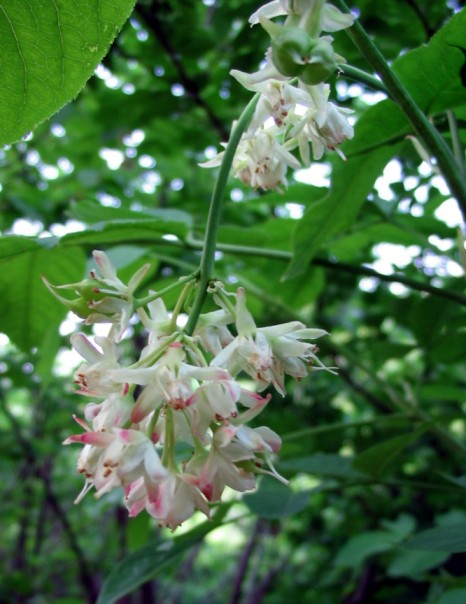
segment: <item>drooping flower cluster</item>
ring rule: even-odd
[[[97,251],[93,255],[101,271],[101,276],[92,271],[90,281],[59,287],[76,291],[80,297],[71,301],[89,324],[105,321],[110,323],[109,335],[95,337],[95,344],[82,333],[71,336],[72,345],[85,361],[76,371],[74,379],[80,394],[90,399],[84,410],[84,420],[74,417],[84,432],[67,437],[64,444],[79,443],[84,445],[76,465],[85,478],[85,485],[76,502],[94,487],[97,498],[119,486],[124,492],[124,502],[131,517],[145,510],[162,525],[174,529],[198,510],[210,517],[209,503],[219,501],[226,486],[240,492],[255,489],[257,474],[270,474],[284,481],[274,468],[271,458],[281,447],[280,437],[267,426],[251,427],[247,424],[259,415],[272,398],[258,394],[271,384],[280,394],[285,395],[284,374],[301,379],[313,370],[325,368],[316,356],[317,348],[311,341],[327,333],[319,329],[309,329],[297,321],[269,327],[257,327],[246,305],[245,292],[241,287],[236,294],[228,294],[217,281],[210,287],[219,310],[201,315],[192,337],[176,327],[176,317],[168,313],[160,296],[152,291],[143,303],[134,297],[135,288],[147,270],[147,266],[137,272],[126,287],[118,278],[108,258],[103,252]],[[141,350],[138,360],[129,366],[121,366],[117,346],[134,311],[138,313],[147,334],[147,345]],[[241,384],[242,372],[255,382],[257,392],[246,389]],[[53,285],[47,284],[52,293],[69,305]]]
[[[353,128],[346,117],[352,111],[339,107],[329,100],[330,87],[325,82],[345,60],[333,52],[331,35],[321,35],[325,32],[334,32],[350,27],[355,19],[352,15],[341,13],[338,9],[322,0],[273,0],[260,8],[250,18],[251,26],[260,23],[271,38],[271,45],[266,54],[264,67],[256,73],[249,74],[236,70],[231,70],[231,75],[248,90],[261,94],[249,127],[240,140],[233,163],[234,175],[245,183],[257,189],[279,189],[287,184],[286,174],[288,166],[297,170],[301,164],[292,152],[297,148],[303,166],[309,166],[311,158],[309,145],[315,160],[321,159],[326,149],[335,150],[344,157],[339,147],[344,141],[353,137]],[[222,153],[201,165],[205,167],[214,167],[219,165],[223,157]],[[270,19],[279,16],[287,16],[284,25],[278,25]]]

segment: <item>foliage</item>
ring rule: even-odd
[[[464,601],[465,522],[465,341],[464,244],[455,227],[462,220],[436,164],[419,155],[418,132],[401,102],[372,80],[346,70],[330,79],[332,97],[355,113],[355,137],[341,146],[347,161],[328,151],[320,165],[330,177],[322,181],[316,161],[309,172],[295,172],[285,191],[255,191],[230,177],[218,235],[215,275],[231,290],[243,285],[258,326],[296,320],[325,329],[332,335],[319,341],[321,359],[338,369],[337,377],[322,371],[288,387],[287,397],[274,394],[265,412],[268,425],[283,437],[277,470],[291,481],[288,488],[265,477],[256,491],[219,508],[210,523],[194,517],[174,536],[142,514],[130,520],[112,493],[95,501],[91,496],[72,506],[82,482],[75,472],[76,450],[60,444],[73,430],[71,417],[81,403],[70,385],[77,360],[69,355],[69,335],[79,327],[41,283],[43,273],[52,284],[77,282],[88,274],[92,249],[104,249],[125,281],[147,261],[151,266],[140,291],[163,289],[198,267],[216,172],[198,167],[229,137],[230,128],[252,95],[228,75],[231,68],[255,72],[270,41],[260,27],[249,28],[248,16],[259,7],[244,1],[140,0],[124,25],[132,3],[70,3],[80,15],[51,20],[52,2],[34,22],[43,2],[30,0],[27,11],[16,2],[0,15],[7,56],[1,76],[7,94],[1,102],[0,138],[10,144],[62,106],[61,110],[24,138],[0,151],[1,202],[0,399],[2,523],[0,602],[61,603],[98,602],[199,602],[334,603],[384,602],[454,604]],[[466,132],[464,2],[354,0],[361,23],[456,159],[456,176],[464,181]],[[336,32],[334,46],[351,67],[373,73],[375,69],[345,32]],[[133,337],[122,340],[122,357],[130,359],[141,353],[141,325],[133,324]],[[101,65],[97,66],[119,27],[123,28]],[[74,101],[70,102],[96,67],[96,74]],[[177,294],[169,292],[164,300],[173,306]],[[25,73],[32,74],[27,97]],[[80,56],[97,43],[100,50]]]

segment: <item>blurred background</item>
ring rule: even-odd
[[[423,160],[403,128],[383,144],[389,148],[385,167],[359,213],[324,241],[303,274],[283,282],[297,222],[326,194],[333,166],[347,178],[339,156],[327,152],[322,161],[290,175],[285,193],[252,191],[231,178],[219,234],[218,275],[231,290],[243,285],[258,326],[296,320],[331,332],[319,342],[321,360],[338,368],[338,376],[319,371],[300,383],[290,383],[285,399],[275,393],[263,420],[284,438],[277,469],[291,480],[289,489],[266,478],[255,493],[232,501],[225,524],[189,545],[174,561],[158,559],[152,578],[118,600],[123,604],[194,604],[371,603],[375,602],[459,604],[466,601],[465,553],[404,549],[403,542],[416,531],[433,526],[466,525],[465,488],[465,364],[466,331],[464,277],[457,237],[461,216],[434,164]],[[111,50],[78,98],[20,142],[0,151],[0,229],[4,235],[23,235],[26,254],[2,257],[0,312],[0,481],[1,485],[0,602],[34,604],[95,602],[102,583],[117,563],[140,548],[172,542],[173,536],[144,514],[129,520],[118,492],[95,500],[90,493],[77,507],[72,504],[83,484],[75,469],[78,447],[62,447],[61,442],[76,429],[71,414],[81,415],[86,400],[76,394],[71,380],[80,358],[70,351],[69,336],[78,330],[94,333],[54,300],[38,279],[43,272],[54,285],[81,280],[92,266],[91,249],[105,249],[124,281],[144,262],[152,264],[143,288],[160,289],[197,267],[215,171],[199,168],[198,163],[214,157],[251,95],[229,76],[230,68],[256,72],[270,40],[260,27],[250,28],[247,19],[258,5],[242,0],[140,0]],[[427,42],[465,3],[416,0],[357,0],[351,4],[390,62]],[[339,75],[330,81],[333,99],[353,110],[353,123],[383,102],[386,95]],[[449,110],[432,110],[432,119],[450,144],[452,118],[461,144],[466,144],[466,97],[452,96]],[[335,34],[335,50],[354,66],[371,71],[344,31]],[[122,358],[129,362],[145,344],[141,326],[135,321],[122,344]],[[159,233],[125,222],[136,217],[160,219]],[[38,253],[30,237],[61,243],[59,255],[42,246]],[[349,159],[362,152],[357,127],[354,141],[342,147]],[[196,516],[175,533],[176,540],[203,522]],[[229,244],[261,248],[248,254],[232,253]],[[264,249],[289,252],[276,260]]]

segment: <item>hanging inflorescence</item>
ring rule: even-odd
[[[296,169],[309,166],[311,158],[309,146],[315,160],[321,159],[326,149],[335,150],[344,158],[339,147],[344,141],[353,137],[353,129],[347,117],[351,110],[339,107],[329,100],[330,86],[324,82],[345,62],[344,58],[333,52],[332,37],[322,33],[339,31],[352,26],[354,19],[353,15],[343,13],[323,0],[275,0],[263,6],[250,17],[251,26],[260,23],[271,37],[271,47],[267,50],[263,69],[251,75],[234,69],[230,73],[247,89],[260,94],[256,109],[248,130],[243,134],[233,161],[233,174],[249,186],[266,190],[287,186],[286,174],[289,167]],[[223,151],[214,158],[202,164],[203,167],[214,167],[220,164],[223,156]],[[279,25],[269,19],[286,15],[285,24]],[[300,160],[291,152],[298,149]]]
[[[111,323],[107,337],[97,336],[94,344],[82,333],[71,336],[72,345],[85,361],[76,371],[74,380],[80,394],[93,400],[84,409],[85,420],[74,417],[84,431],[66,439],[64,444],[79,443],[85,445],[78,459],[78,471],[85,476],[85,485],[76,502],[94,487],[97,498],[117,487],[123,487],[125,504],[131,517],[146,509],[161,525],[175,529],[197,509],[209,517],[209,503],[219,501],[226,486],[240,492],[255,489],[257,475],[269,474],[284,482],[273,466],[272,457],[281,447],[280,437],[267,426],[251,427],[247,424],[259,415],[270,401],[272,394],[260,395],[269,385],[284,396],[286,374],[300,379],[317,369],[326,369],[316,356],[317,347],[309,342],[327,333],[320,329],[309,329],[298,321],[267,327],[257,327],[247,307],[244,289],[229,294],[219,282],[210,282],[208,291],[218,309],[199,316],[194,334],[190,335],[177,326],[177,316],[196,282],[193,277],[183,277],[178,283],[183,288],[173,313],[168,313],[160,293],[152,292],[144,299],[135,299],[135,293],[150,265],[145,265],[124,285],[105,253],[96,250],[93,255],[100,272],[91,271],[90,279],[70,285],[54,286],[44,280],[51,292],[89,324]],[[119,342],[136,313],[148,337],[138,360],[128,367],[119,363]],[[71,301],[60,294],[68,289],[79,296]],[[245,376],[256,385],[251,391],[241,384]]]

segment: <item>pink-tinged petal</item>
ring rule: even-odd
[[[117,277],[116,271],[109,259],[107,255],[103,251],[95,250],[94,249],[93,254],[94,259],[98,266],[101,274],[104,279],[114,281],[119,281]]]
[[[250,407],[247,411],[243,413],[237,418],[231,421],[233,424],[246,423],[250,421],[260,413],[272,398],[271,393],[267,394],[265,398],[260,396],[259,394],[253,393],[245,389],[241,389],[240,402],[245,406]]]
[[[85,444],[89,444],[94,446],[106,448],[113,442],[114,436],[108,433],[100,432],[86,432],[83,434],[77,435],[73,435],[67,438],[62,444],[80,443]]]
[[[154,446],[152,444],[147,449],[144,459],[144,464],[147,474],[152,480],[156,482],[161,480],[168,476],[168,471],[163,465],[158,454],[157,453]]]
[[[131,421],[134,423],[139,423],[148,415],[159,407],[162,402],[161,394],[157,389],[151,388],[145,388],[137,399],[136,403],[131,412]]]
[[[113,431],[116,435],[121,443],[128,445],[137,445],[145,443],[148,439],[145,434],[137,430],[122,428],[114,427]]]
[[[232,440],[235,436],[238,428],[232,425],[226,425],[221,428],[215,432],[214,438],[216,446],[223,447],[227,446]]]
[[[137,501],[131,505],[128,509],[128,516],[130,517],[134,517],[138,515],[141,511],[145,509],[146,505],[146,503],[144,499],[140,499],[142,500]]]
[[[85,421],[73,414],[73,419],[82,427],[87,431],[89,432],[93,431],[91,429]]]
[[[274,431],[269,428],[265,426],[260,427],[253,429],[271,448],[272,452],[276,453],[280,450],[281,446],[281,438]]]

